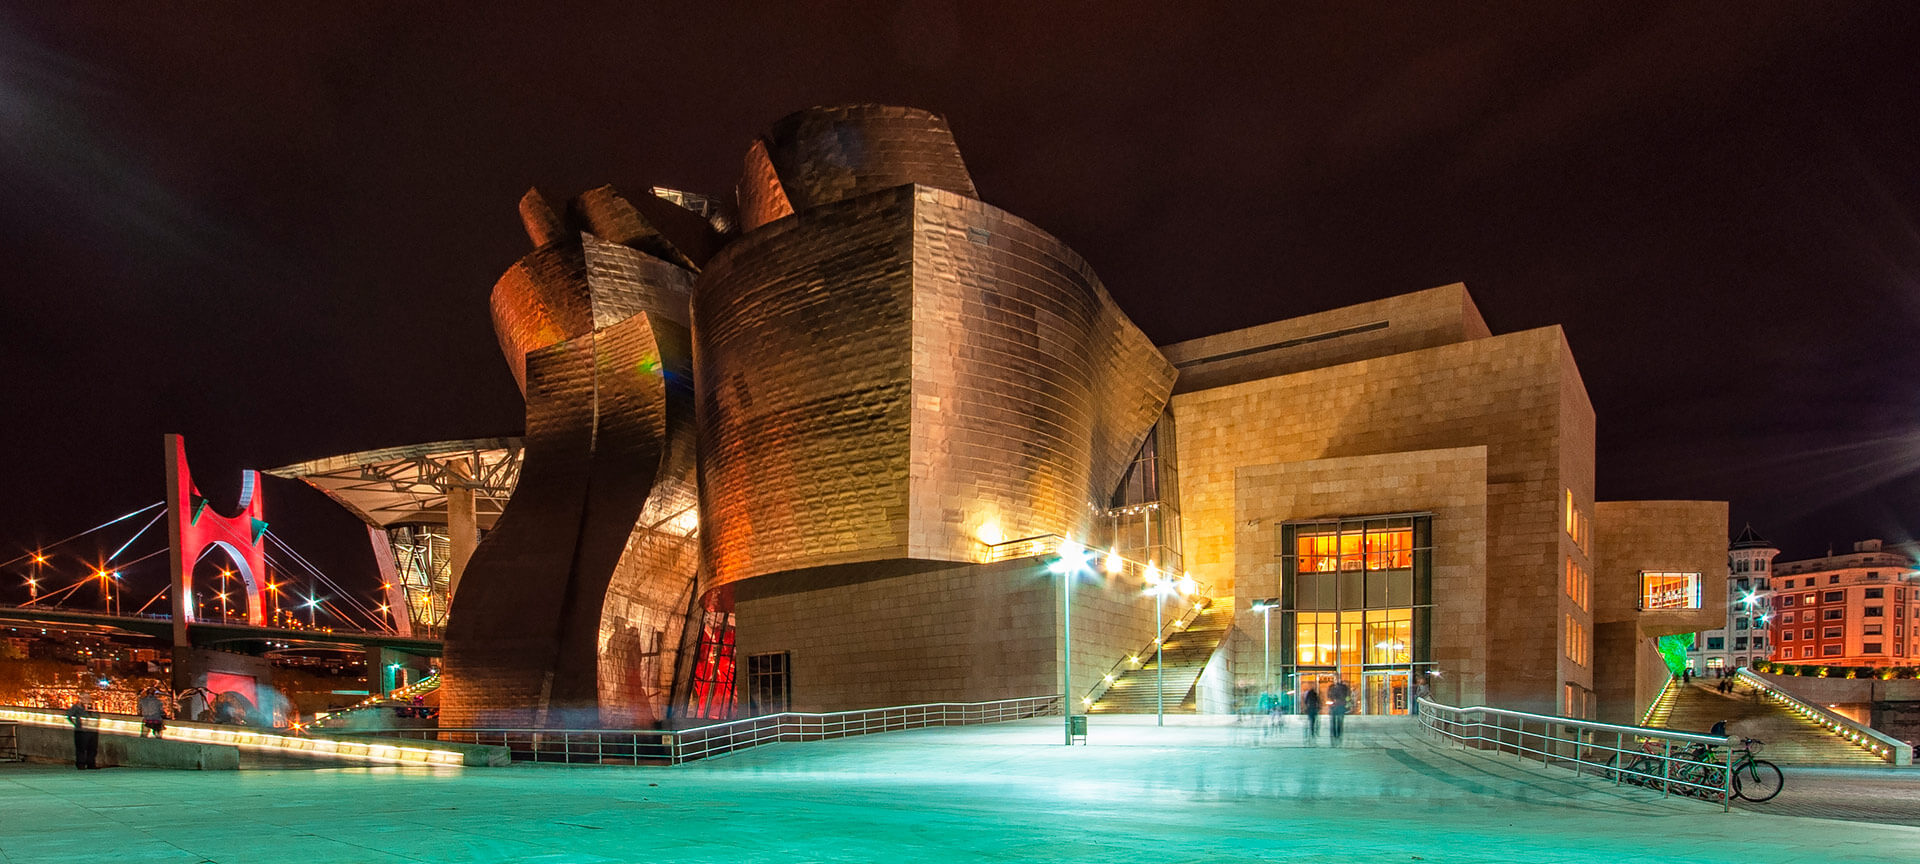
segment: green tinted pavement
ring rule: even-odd
[[[519,766],[489,769],[350,769],[181,772],[123,769],[83,772],[47,765],[0,765],[0,857],[12,862],[100,862],[665,861],[1157,861],[1685,862],[1896,861],[1920,855],[1920,829],[1740,811],[1615,787],[1502,757],[1429,746],[1402,721],[1355,722],[1342,749],[1305,747],[1298,726],[1270,738],[1251,728],[1186,717],[1161,730],[1148,718],[1094,717],[1092,747],[1061,747],[1059,720],[899,733],[820,743],[782,745],[680,768]]]

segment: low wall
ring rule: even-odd
[[[1885,680],[1870,678],[1824,678],[1755,672],[1761,677],[1800,699],[1819,705],[1907,743],[1920,745],[1920,680],[1910,679]]]
[[[239,752],[236,746],[138,737],[109,733],[99,733],[100,738],[95,765],[194,770],[236,770],[239,766]],[[16,727],[19,754],[30,761],[72,764],[75,757],[73,729],[21,724]]]
[[[384,745],[402,745],[412,748],[425,748],[437,751],[451,751],[459,754],[461,758],[460,765],[464,767],[504,767],[511,764],[511,751],[505,746],[489,745],[430,740],[418,740],[368,735],[314,733],[311,737],[328,739],[348,743],[364,744],[374,748]],[[435,728],[429,725],[420,727],[424,729]]]

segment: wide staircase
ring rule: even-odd
[[[1229,631],[1234,601],[1231,597],[1217,597],[1184,628],[1175,627],[1166,638],[1162,653],[1164,660],[1164,691],[1156,683],[1160,666],[1156,665],[1154,645],[1150,643],[1138,653],[1139,664],[1127,663],[1087,711],[1096,714],[1130,714],[1153,713],[1157,710],[1157,693],[1164,692],[1167,713],[1196,714],[1196,684],[1205,667]]]
[[[1736,681],[1731,694],[1718,693],[1719,679],[1701,679],[1688,684],[1672,683],[1651,710],[1646,725],[1704,734],[1717,722],[1726,720],[1730,736],[1754,738],[1764,742],[1760,757],[1785,765],[1886,765],[1886,761],[1764,697],[1743,681]]]

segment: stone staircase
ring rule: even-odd
[[[1737,682],[1731,695],[1717,692],[1718,680],[1703,679],[1684,685],[1674,681],[1656,704],[1646,724],[1681,731],[1705,733],[1718,721],[1727,720],[1729,735],[1754,738],[1764,742],[1760,757],[1784,765],[1886,765],[1886,761],[1764,697],[1744,682]]]
[[[1171,631],[1163,647],[1165,708],[1167,713],[1196,714],[1196,684],[1205,667],[1229,631],[1233,607],[1232,597],[1215,598],[1186,628]],[[1122,670],[1089,708],[1089,714],[1153,714],[1157,708],[1156,671],[1154,646],[1150,643],[1139,652],[1140,665]]]

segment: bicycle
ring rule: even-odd
[[[1673,756],[1674,767],[1663,773],[1662,759],[1655,750],[1656,745],[1649,743],[1641,746],[1649,755],[1636,757],[1618,778],[1629,784],[1652,787],[1666,785],[1674,791],[1693,796],[1706,796],[1721,787],[1719,771],[1726,767],[1716,759],[1718,750],[1704,745],[1697,745]],[[1778,795],[1784,784],[1783,774],[1775,764],[1755,758],[1764,742],[1743,737],[1732,761],[1731,793],[1736,797],[1755,802],[1764,802]],[[1616,770],[1610,763],[1607,777],[1614,779]]]
[[[1784,784],[1783,774],[1776,764],[1755,758],[1764,742],[1750,738],[1741,738],[1741,745],[1732,752],[1729,766],[1718,761],[1719,751],[1713,747],[1698,746],[1686,755],[1687,761],[1675,773],[1679,791],[1691,795],[1703,795],[1718,787],[1719,770],[1732,771],[1730,793],[1735,797],[1758,803],[1770,800],[1779,794]]]

